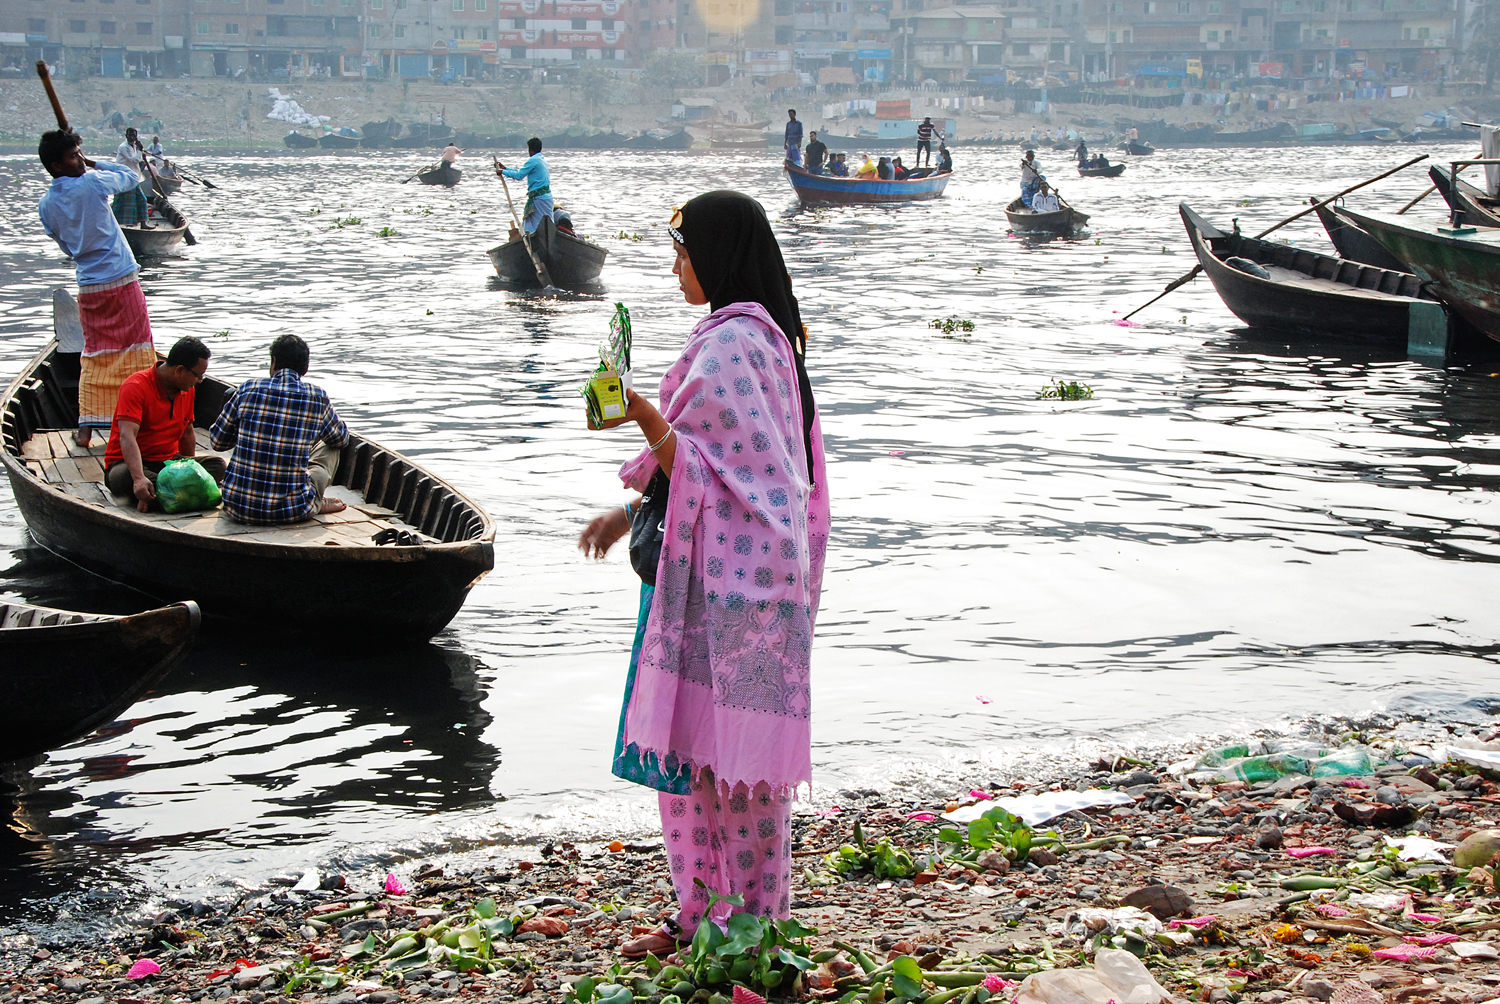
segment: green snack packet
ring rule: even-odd
[[[626,408],[625,392],[631,388],[631,326],[628,308],[622,303],[617,303],[615,312],[610,322],[608,340],[599,347],[599,365],[579,390],[585,400],[591,426],[598,427],[606,421],[624,417]]]
[[[166,463],[158,475],[156,483],[157,498],[166,513],[175,513],[210,509],[220,505],[221,491],[212,477],[194,458],[179,458]]]

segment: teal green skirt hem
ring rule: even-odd
[[[641,589],[639,611],[617,734],[612,772],[617,777],[669,794],[687,795],[691,789],[692,763],[681,761],[675,753],[669,751],[664,759],[653,751],[642,752],[636,743],[625,744],[625,722],[634,687],[646,626],[654,595],[654,587],[643,583]]]

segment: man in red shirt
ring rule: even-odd
[[[128,376],[121,387],[104,460],[107,487],[116,495],[136,497],[138,510],[147,513],[156,497],[155,479],[165,463],[177,457],[194,457],[196,445],[193,424],[196,385],[203,379],[211,352],[201,340],[188,336],[176,341],[164,362]],[[216,481],[223,481],[225,462],[217,457],[205,457],[198,461]]]

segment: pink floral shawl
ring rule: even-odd
[[[790,343],[760,303],[740,302],[718,309],[693,328],[682,354],[660,382],[660,410],[678,434],[664,541],[654,594],[625,721],[625,743],[692,765],[694,773],[709,767],[721,783],[791,787],[810,782],[810,656],[828,537],[829,509],[820,430],[815,417],[812,433],[814,487],[809,485],[803,455],[803,419]],[[626,485],[642,490],[659,465],[645,449],[620,472]]]

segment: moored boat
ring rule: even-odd
[[[555,286],[566,289],[583,289],[596,285],[608,254],[608,250],[582,238],[557,229],[551,218],[544,218],[542,224],[530,238],[533,250],[541,260]],[[500,281],[528,287],[540,286],[533,262],[522,240],[518,238],[489,250],[488,255]]]
[[[1399,272],[1410,272],[1409,268],[1394,256],[1378,241],[1354,224],[1337,216],[1329,205],[1316,205],[1316,212],[1337,251],[1340,258]]]
[[[1410,344],[1434,328],[1446,329],[1441,305],[1422,289],[1419,279],[1410,273],[1387,270],[1312,252],[1294,246],[1221,231],[1203,219],[1184,203],[1179,210],[1197,259],[1227,307],[1245,323],[1257,327]]]
[[[1379,240],[1395,257],[1408,264],[1419,279],[1456,314],[1493,339],[1500,340],[1500,228],[1454,227],[1444,221],[1417,220],[1392,213],[1360,213],[1341,207],[1336,212]]]
[[[306,136],[295,130],[294,130],[285,136],[283,141],[288,148],[299,149],[313,148],[318,146],[318,138]]]
[[[458,184],[462,176],[462,171],[448,163],[444,163],[417,174],[417,180],[425,185],[441,186],[451,188]]]
[[[40,754],[74,741],[111,722],[171,672],[185,654],[199,630],[201,615],[192,601],[126,616],[92,614],[12,602],[0,605],[0,763]]]
[[[1027,207],[1019,197],[1006,206],[1005,212],[1012,230],[1021,233],[1065,234],[1083,227],[1091,217],[1075,209],[1059,196],[1060,210],[1053,212],[1039,213]]]
[[[133,253],[137,259],[149,256],[158,256],[168,254],[182,242],[189,226],[185,223],[180,227],[173,227],[164,221],[152,221],[145,224],[131,225],[124,225],[120,227]]]
[[[1462,177],[1454,178],[1451,166],[1434,164],[1429,167],[1429,177],[1452,211],[1462,215],[1454,217],[1454,221],[1474,226],[1500,227],[1500,200],[1490,197],[1485,190],[1466,181]]]
[[[219,509],[175,514],[138,512],[131,500],[114,497],[104,485],[103,442],[79,448],[66,431],[76,424],[77,402],[50,344],[23,369],[0,400],[0,453],[19,509],[35,541],[83,568],[168,600],[194,598],[207,614],[248,622],[269,630],[311,630],[322,636],[427,638],[443,628],[461,606],[470,588],[493,567],[493,524],[482,509],[436,475],[403,456],[354,433],[342,452],[330,495],[345,500],[348,509],[286,525],[254,526],[234,522]],[[206,431],[234,387],[210,374],[197,387],[194,419],[201,453],[209,452]],[[396,544],[376,544],[376,534]]]
[[[1081,177],[1104,177],[1111,178],[1120,176],[1125,170],[1127,165],[1122,163],[1099,167],[1088,167],[1080,166],[1077,171]]]
[[[646,131],[619,142],[619,148],[641,150],[645,149],[678,150],[689,150],[693,143],[693,136],[684,129],[673,131],[656,129]]]
[[[931,174],[920,178],[901,181],[891,180],[869,180],[810,173],[806,169],[784,161],[783,168],[793,189],[804,204],[852,204],[899,203],[931,200],[940,197],[953,176],[952,172]]]
[[[1150,143],[1142,140],[1128,140],[1120,144],[1120,149],[1125,150],[1129,155],[1140,156],[1150,155],[1156,152],[1156,148]]]
[[[325,149],[353,149],[359,147],[363,137],[359,130],[349,127],[344,127],[326,133],[318,139],[319,146]]]
[[[183,184],[183,179],[178,173],[174,164],[169,160],[152,158],[150,163],[152,167],[157,190],[164,196],[170,196],[176,194],[181,188]]]

